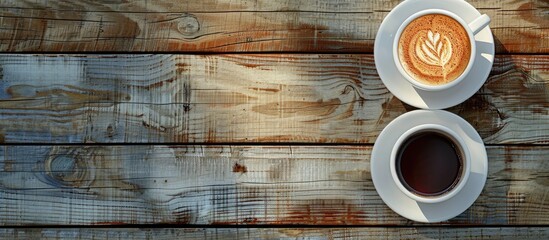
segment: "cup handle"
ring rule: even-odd
[[[491,20],[489,16],[485,14],[484,14],[479,17],[475,19],[475,20],[468,24],[470,28],[473,33],[473,35],[475,35],[483,29],[490,24]]]

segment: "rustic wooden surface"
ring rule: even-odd
[[[302,239],[420,239],[506,239],[514,240],[519,239],[528,239],[537,240],[549,238],[549,229],[540,227],[479,228],[413,228],[409,227],[401,228],[337,228],[333,229],[321,228],[314,229],[308,228],[207,228],[168,228],[164,229],[122,228],[108,228],[76,229],[72,228],[56,229],[27,228],[19,229],[0,229],[0,238],[13,239],[50,239],[54,240],[69,239],[91,240],[96,239],[164,239],[168,240],[177,239]]]
[[[269,54],[255,55],[234,54],[230,55],[85,55],[81,56],[51,55],[0,55],[0,143],[229,143],[234,142],[373,143],[379,133],[391,120],[412,108],[403,104],[386,89],[376,72],[372,55],[294,54],[278,55]],[[482,89],[466,102],[449,110],[468,120],[480,133],[486,143],[545,144],[549,142],[549,56],[515,55],[497,56],[491,75]]]
[[[99,225],[122,224],[179,224],[282,225],[286,224],[309,225],[384,225],[408,224],[422,225],[402,218],[388,208],[376,193],[371,179],[369,161],[372,146],[225,146],[198,145],[188,146],[141,145],[105,146],[44,146],[5,146],[0,149],[0,218],[0,225],[23,226],[28,224],[49,225]],[[489,162],[489,176],[483,192],[470,209],[442,225],[549,225],[549,158],[549,146],[489,146],[488,150]]]
[[[266,0],[249,1],[243,0],[210,0],[202,1],[144,0],[110,1],[76,0],[67,1],[55,0],[0,0],[0,51],[14,52],[25,51],[59,51],[68,52],[119,51],[161,51],[254,52],[270,51],[315,52],[372,52],[374,39],[382,19],[401,1],[339,0],[276,1]],[[497,53],[549,53],[549,16],[547,10],[549,3],[545,0],[472,0],[471,4],[492,18],[491,27],[496,40]]]
[[[382,19],[401,1],[339,0],[206,0],[200,1],[150,0],[0,0],[0,145],[0,222],[0,239],[148,239],[152,238],[219,239],[380,239],[545,239],[549,238],[549,9],[548,0],[471,0],[471,4],[491,17],[497,55],[489,79],[471,99],[448,110],[461,116],[475,127],[487,145],[490,173],[483,192],[471,208],[454,219],[439,224],[423,224],[410,221],[394,213],[381,201],[371,181],[369,161],[372,146],[381,130],[396,117],[413,109],[394,97],[383,85],[375,69],[372,52],[374,39]]]

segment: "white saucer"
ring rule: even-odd
[[[415,13],[422,10],[433,8],[446,10],[452,12],[461,17],[466,21],[470,22],[481,15],[473,6],[463,0],[431,1],[433,0],[406,0],[397,6],[386,16],[379,29],[376,37],[374,49],[375,64],[379,75],[383,82],[390,92],[402,101],[417,108],[432,109],[442,109],[454,106],[461,103],[470,97],[479,90],[486,80],[490,72],[494,58],[494,40],[490,29],[487,27],[475,36],[477,47],[476,60],[471,70],[466,78],[461,82],[455,86],[445,90],[433,92],[414,88],[398,71],[393,60],[392,45],[395,35],[401,23],[410,16]]]
[[[438,222],[447,220],[460,214],[470,207],[479,196],[483,188],[487,178],[488,163],[486,151],[482,140],[480,136],[470,124],[455,114],[441,110],[416,110],[403,114],[388,124],[378,137],[373,148],[370,163],[372,179],[376,190],[384,202],[394,211],[400,215],[409,219],[420,222]],[[427,123],[444,125],[457,133],[464,141],[470,151],[472,157],[471,166],[471,172],[466,184],[461,191],[447,201],[429,204],[417,202],[401,192],[391,177],[390,164],[390,154],[393,147],[399,136],[409,129],[416,126]]]

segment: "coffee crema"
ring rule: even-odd
[[[414,79],[422,83],[435,86],[445,84],[453,81],[459,77],[465,70],[469,63],[471,52],[471,43],[467,32],[459,22],[448,16],[441,14],[429,14],[417,18],[410,22],[403,30],[398,43],[398,54],[399,60],[404,70]]]

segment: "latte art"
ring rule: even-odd
[[[420,60],[427,64],[434,66],[439,66],[442,70],[443,80],[447,81],[446,71],[445,66],[449,61],[452,55],[452,48],[450,40],[445,36],[441,38],[439,33],[434,33],[430,30],[429,30],[426,38],[422,37],[417,41],[415,49],[416,55]]]
[[[427,39],[420,39],[416,44],[416,54],[420,60],[430,65],[439,66],[443,69],[450,59],[452,54],[452,49],[450,40],[445,35],[441,41],[439,33],[434,34],[429,29]]]
[[[413,78],[420,82],[431,85],[441,85],[452,81],[458,78],[463,72],[469,63],[471,47],[467,32],[460,23],[450,17],[440,14],[430,14],[415,19],[406,26],[399,39],[399,59],[405,71]]]

